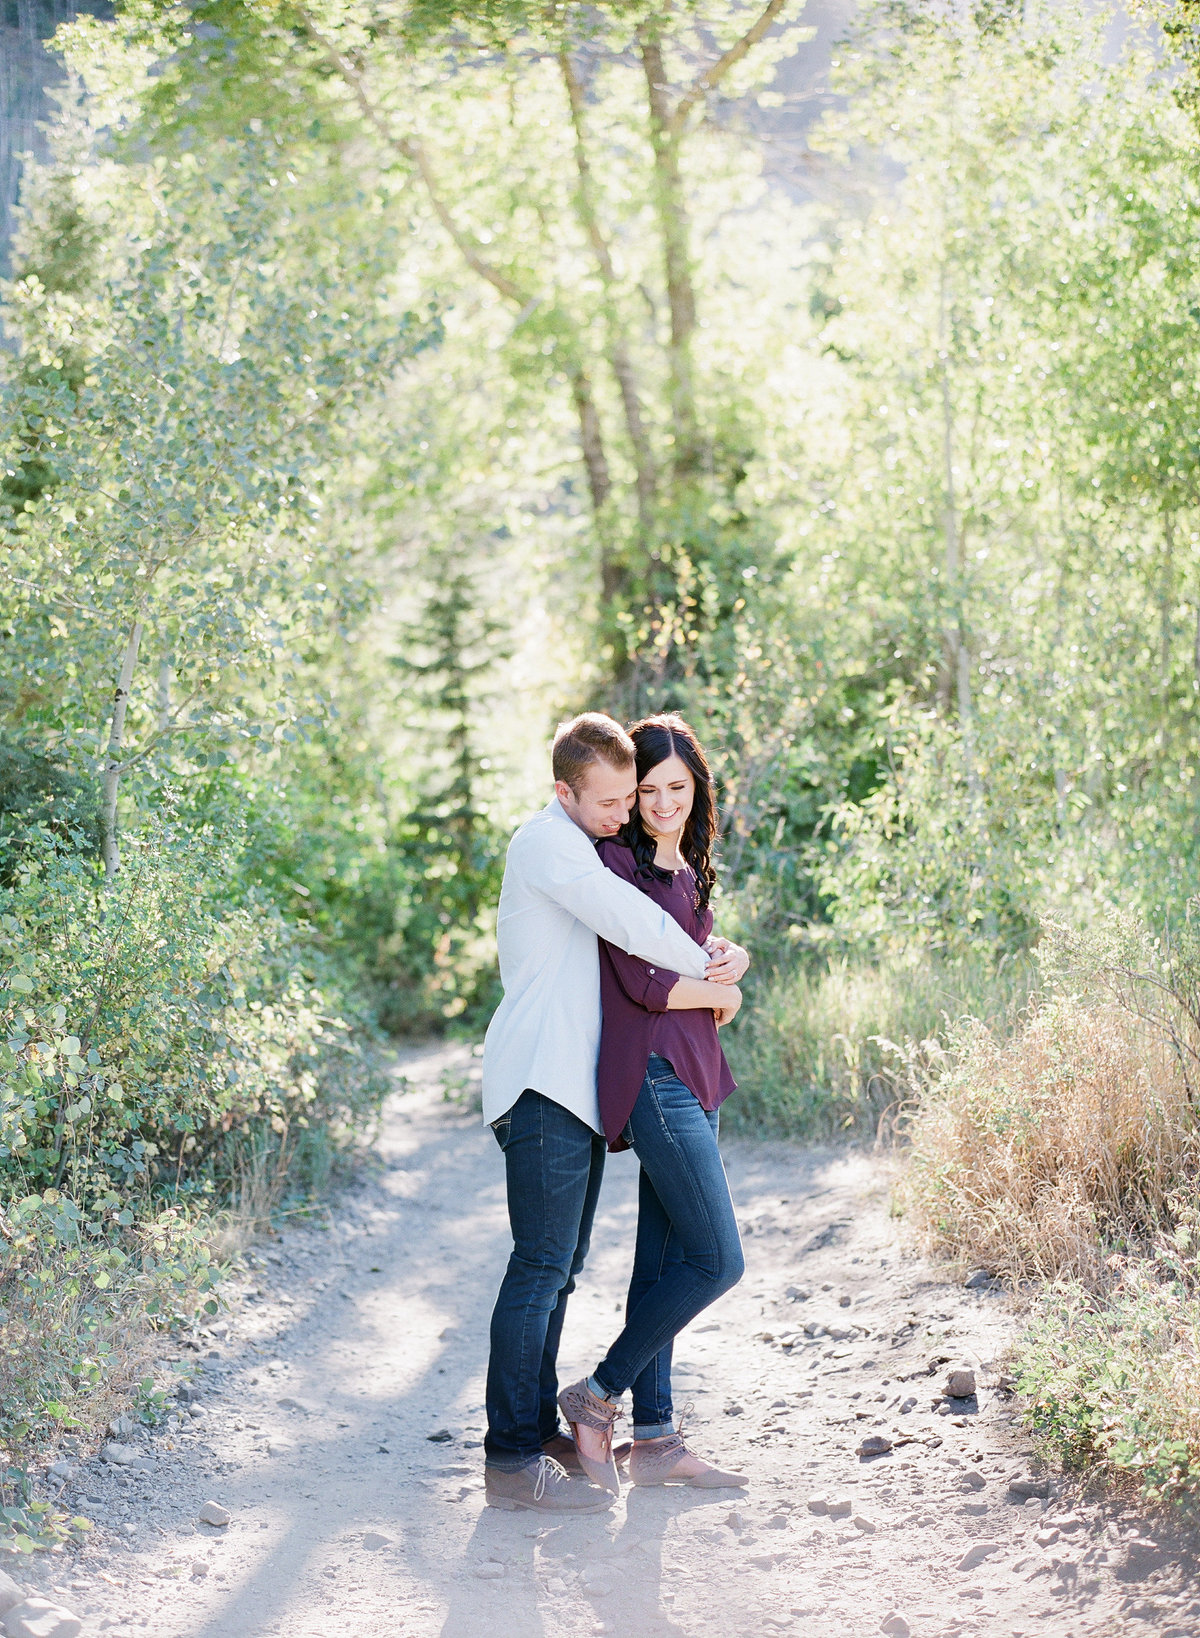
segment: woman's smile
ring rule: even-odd
[[[678,754],[674,753],[648,771],[638,783],[638,801],[642,822],[648,831],[658,838],[671,839],[669,852],[674,850],[676,839],[686,826],[694,804],[695,782],[692,773]],[[671,868],[677,868],[668,856],[657,861]]]

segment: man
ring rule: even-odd
[[[504,996],[485,1037],[482,1109],[505,1155],[509,1214],[514,1246],[493,1314],[487,1388],[486,1491],[492,1506],[591,1512],[611,1505],[608,1494],[571,1475],[553,1458],[572,1450],[558,1427],[556,1358],[568,1298],[586,1255],[606,1155],[595,1086],[601,1019],[597,936],[678,975],[734,982],[749,964],[745,951],[718,939],[714,960],[647,896],[603,867],[593,843],[621,830],[637,797],[633,743],[614,720],[589,712],[560,727],[552,747],[555,799],[517,831],[509,847],[498,915],[498,946]]]

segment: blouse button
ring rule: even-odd
[[[657,970],[651,967],[647,970],[651,976],[655,976]]]

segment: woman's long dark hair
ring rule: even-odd
[[[636,773],[639,785],[649,772],[670,757],[677,754],[694,777],[694,801],[680,840],[680,852],[695,875],[695,905],[699,912],[707,907],[716,878],[712,857],[717,831],[714,781],[702,747],[692,729],[677,713],[649,716],[628,729],[636,751]],[[656,842],[641,820],[640,807],[636,805],[621,835],[633,853],[639,877],[670,880],[670,874],[655,864]]]

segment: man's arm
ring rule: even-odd
[[[709,960],[703,948],[688,936],[670,914],[641,891],[606,868],[580,830],[577,840],[570,836],[541,836],[542,850],[529,864],[529,881],[600,936],[618,948],[678,974],[698,979],[704,977]]]

